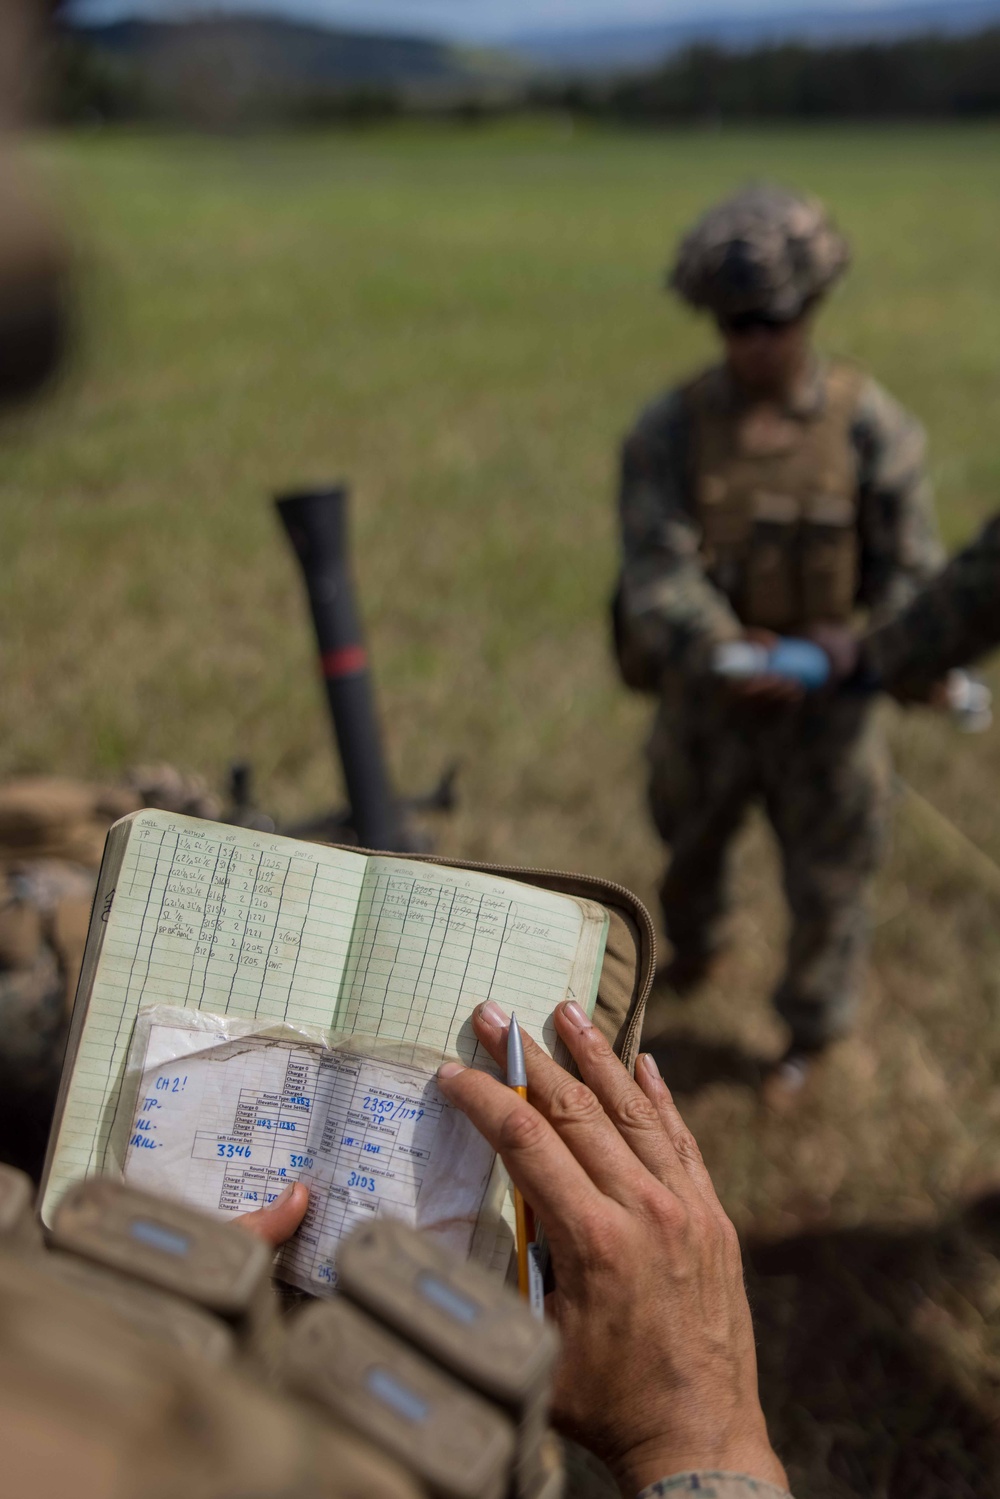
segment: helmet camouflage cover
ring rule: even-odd
[[[849,264],[850,247],[816,198],[799,196],[785,189],[765,184],[747,187],[710,209],[683,239],[668,283],[693,307],[706,309],[723,318],[755,314],[779,319],[793,319],[832,285]]]

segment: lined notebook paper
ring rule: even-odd
[[[126,1061],[139,1007],[162,1004],[267,1024],[287,1023],[410,1042],[490,1067],[471,1031],[469,1016],[474,1004],[493,997],[550,1051],[556,1047],[550,1017],[558,1001],[570,997],[592,1010],[606,938],[607,916],[601,906],[484,873],[344,851],[158,811],[145,811],[116,823],[109,837],[76,1007],[43,1196],[44,1220],[70,1181],[106,1169],[109,1138],[135,1100],[123,1098]]]

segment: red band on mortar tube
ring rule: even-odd
[[[355,644],[325,652],[321,658],[321,664],[324,675],[327,679],[334,679],[357,674],[367,669],[368,663],[367,653],[363,646]]]

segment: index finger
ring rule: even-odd
[[[634,1201],[645,1190],[647,1162],[597,1088],[587,1086],[592,1080],[585,1076],[582,1082],[554,1060],[525,1032],[522,1037],[530,1100],[550,1124],[601,1192],[623,1204]],[[495,1003],[478,1007],[472,1018],[477,1036],[500,1066],[504,1064],[510,1021]],[[647,1115],[646,1123],[661,1133],[657,1116],[629,1079],[634,1095]]]
[[[605,1216],[611,1205],[552,1127],[536,1109],[513,1090],[485,1072],[448,1061],[438,1069],[437,1080],[441,1092],[464,1113],[499,1154],[512,1179],[535,1212],[554,1248],[561,1242],[569,1247],[578,1234],[582,1219],[592,1213]]]

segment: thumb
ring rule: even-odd
[[[240,1228],[256,1236],[276,1249],[292,1237],[304,1218],[309,1202],[308,1188],[300,1182],[287,1185],[274,1202],[265,1207],[232,1220]]]

